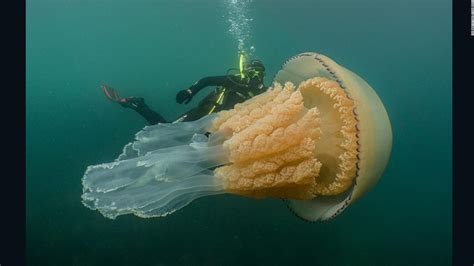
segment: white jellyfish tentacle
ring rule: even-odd
[[[225,193],[222,184],[214,178],[212,168],[228,163],[226,153],[219,138],[208,138],[205,134],[216,115],[209,115],[196,121],[171,124],[160,124],[148,127],[136,134],[136,140],[124,147],[124,151],[114,162],[88,167],[83,179],[83,190],[82,201],[84,205],[92,209],[100,211],[104,216],[113,219],[120,215],[131,213],[141,217],[151,217],[164,216],[182,208],[197,198],[210,195]]]

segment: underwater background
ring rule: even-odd
[[[451,265],[452,185],[451,106],[452,102],[451,77],[451,1],[445,0],[361,0],[245,0],[26,0],[26,252],[28,265],[361,265]],[[319,52],[358,74],[375,89],[387,109],[393,128],[393,150],[387,169],[376,187],[333,220],[320,223],[305,222],[294,216],[282,201],[274,199],[258,200],[228,195],[205,197],[164,218],[144,219],[129,215],[110,220],[81,205],[81,178],[88,165],[112,161],[121,153],[122,149],[146,123],[139,115],[107,100],[100,89],[101,83],[114,87],[124,96],[141,96],[153,108],[170,120],[197,104],[211,89],[203,90],[188,106],[175,103],[175,94],[204,76],[225,74],[227,69],[238,67],[238,51],[244,51],[263,61],[267,68],[266,84],[271,84],[272,78],[288,58],[303,52]]]

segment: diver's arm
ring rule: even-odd
[[[227,86],[229,82],[228,77],[229,76],[209,76],[211,77],[206,77],[199,80],[190,87],[188,89],[192,94],[193,95],[197,94],[200,90],[206,87],[211,86]]]
[[[228,86],[230,81],[228,77],[229,76],[209,76],[211,77],[206,77],[201,79],[196,82],[190,87],[187,89],[179,91],[177,95],[176,96],[176,100],[179,104],[184,102],[185,104],[189,103],[194,95],[195,95],[202,89],[209,86]]]

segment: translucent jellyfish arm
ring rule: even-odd
[[[205,132],[205,124],[211,122],[213,117],[207,117],[194,122],[171,124],[164,124],[146,128],[137,134],[136,141],[126,146],[122,154],[115,162],[88,167],[83,179],[83,192],[82,199],[85,206],[99,211],[106,217],[114,219],[119,215],[132,213],[138,216],[147,218],[167,215],[185,206],[197,198],[210,195],[224,193],[222,186],[214,177],[211,169],[217,166],[225,164],[226,153],[219,141],[216,137],[209,138],[198,132]]]

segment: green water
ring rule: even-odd
[[[451,2],[447,0],[430,1],[346,0],[283,1],[255,0],[249,4],[248,17],[252,18],[250,36],[245,44],[255,46],[255,55],[267,65],[267,85],[286,59],[301,52],[312,51],[324,54],[363,77],[377,92],[383,101],[391,119],[394,139],[392,156],[384,176],[372,191],[334,220],[324,223],[307,223],[298,219],[278,200],[257,200],[225,195],[200,199],[168,217],[159,219],[141,219],[129,214],[112,221],[84,207],[79,200],[82,193],[81,178],[87,165],[111,161],[145,124],[141,117],[106,100],[98,86],[103,83],[119,88],[124,96],[143,96],[151,107],[170,119],[197,104],[196,98],[188,106],[174,103],[175,92],[190,85],[203,76],[224,74],[227,69],[237,65],[237,41],[228,31],[226,0],[165,1],[137,0],[26,0],[26,7],[26,194],[26,249],[28,265],[450,265],[452,256],[451,225],[452,152],[451,141]]]

